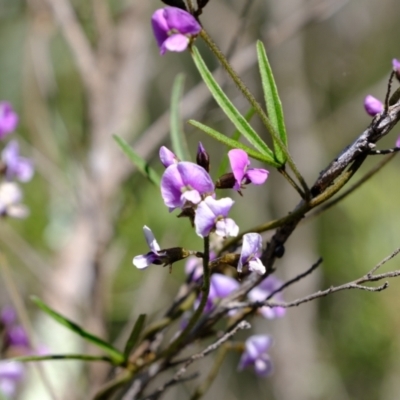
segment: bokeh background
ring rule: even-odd
[[[188,223],[167,212],[157,188],[136,172],[111,137],[118,133],[158,171],[162,171],[157,155],[160,144],[170,145],[168,112],[173,78],[182,71],[186,76],[182,111],[183,121],[193,118],[227,133],[234,131],[205,89],[188,53],[159,55],[150,24],[151,14],[163,4],[157,0],[0,0],[0,99],[10,101],[20,115],[20,124],[13,136],[19,140],[24,154],[35,159],[36,177],[24,186],[25,200],[32,214],[25,220],[2,219],[0,226],[0,245],[10,265],[17,292],[0,280],[0,305],[13,304],[12,297],[19,294],[33,327],[33,339],[57,353],[89,350],[81,340],[50,321],[30,303],[29,296],[35,294],[72,319],[121,346],[138,313],[148,313],[150,321],[159,316],[176,293],[183,278],[183,263],[175,264],[172,272],[155,266],[140,272],[131,265],[132,257],[147,251],[141,227],[145,224],[153,229],[162,247],[183,246],[198,250],[203,245]],[[393,0],[382,2],[371,0],[210,0],[200,20],[223,51],[230,49],[233,65],[261,101],[262,96],[256,62],[255,41],[260,38],[266,45],[284,107],[290,150],[309,184],[313,183],[321,170],[371,122],[363,109],[363,98],[369,93],[383,100],[393,57],[400,58],[400,2]],[[400,282],[392,280],[389,289],[380,293],[347,291],[288,310],[286,318],[270,321],[254,319],[253,332],[273,334],[275,374],[267,379],[258,379],[249,371],[236,373],[239,354],[229,355],[206,398],[303,400],[318,399],[398,399],[400,388],[400,308],[398,297]],[[285,299],[292,300],[312,292],[359,278],[400,245],[398,161],[396,157],[388,166],[349,197],[319,217],[302,223],[287,243],[285,256],[277,264],[277,275],[285,280],[309,268],[321,256],[325,260],[317,272],[285,292]],[[296,192],[273,169],[265,186],[247,188],[244,197],[235,196],[234,218],[243,230],[286,214],[299,202]],[[74,362],[45,364],[58,399],[86,399],[105,378],[105,367]],[[227,150],[185,123],[185,130],[193,156],[200,139],[210,152],[214,175]],[[17,398],[23,399],[50,399],[35,368],[31,367]],[[223,73],[219,78],[239,109],[247,111],[247,104]],[[184,387],[170,389],[165,399],[189,398],[191,383]],[[219,65],[199,40],[198,45],[211,68]],[[395,129],[379,146],[392,147],[400,131]],[[211,368],[213,355],[196,367],[204,374]],[[371,156],[354,179],[380,161]],[[395,258],[383,270],[400,268],[400,260]],[[243,340],[248,333],[237,336]]]

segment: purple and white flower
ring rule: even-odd
[[[384,108],[384,106],[382,102],[378,99],[371,95],[367,95],[364,100],[364,106],[365,110],[370,116],[374,116],[382,112]]]
[[[19,118],[17,114],[13,109],[10,103],[4,101],[0,103],[0,139],[2,139],[6,136],[14,131],[17,127]]]
[[[275,277],[269,276],[264,280],[257,286],[252,289],[248,294],[248,298],[253,302],[262,302],[266,300],[273,292],[282,286],[282,281]],[[272,307],[264,306],[257,309],[263,317],[269,319],[279,318],[283,317],[286,313],[286,309],[282,307]],[[276,294],[271,298],[279,301],[283,301],[282,293],[280,292]]]
[[[249,158],[247,154],[244,150],[238,149],[233,149],[228,152],[228,155],[231,167],[235,180],[234,189],[240,191],[243,186],[247,184],[252,183],[256,185],[260,185],[264,183],[268,177],[269,172],[265,169],[253,168],[248,168],[250,164]]]
[[[267,353],[272,343],[271,337],[267,335],[253,335],[248,338],[245,343],[245,349],[241,357],[238,368],[240,370],[250,367],[254,367],[255,373],[260,377],[265,377],[271,374],[273,370],[272,362],[268,353]]]
[[[166,169],[161,180],[161,193],[165,204],[171,211],[177,208],[191,207],[201,202],[203,196],[212,194],[214,191],[214,184],[209,174],[199,165],[189,162],[180,162],[169,165]]]
[[[6,172],[5,172],[7,180],[12,180],[17,179],[22,182],[27,182],[31,180],[34,174],[34,170],[32,161],[19,155],[19,146],[17,141],[13,140],[8,143],[2,151],[1,158],[6,167]]]
[[[211,196],[207,196],[203,201],[198,204],[196,211],[194,220],[196,232],[200,237],[207,237],[213,230],[218,235],[223,237],[234,236],[238,236],[239,228],[233,220],[227,217],[228,213],[234,202],[231,198],[224,198],[216,200]]]
[[[155,10],[151,20],[154,34],[162,56],[167,51],[181,52],[187,49],[191,39],[199,34],[201,30],[201,26],[194,16],[186,11],[175,7],[165,7],[167,8]]]
[[[237,269],[240,274],[244,266],[248,266],[249,270],[257,273],[262,275],[266,272],[266,268],[258,257],[261,252],[262,248],[262,237],[257,233],[248,233],[243,236],[243,241],[242,248],[239,260]]]
[[[144,226],[143,229],[146,241],[150,250],[147,254],[135,256],[133,259],[133,264],[139,269],[143,269],[147,268],[150,264],[161,265],[166,262],[167,253],[165,251],[161,251],[161,249],[152,232],[147,226]]]

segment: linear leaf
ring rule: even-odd
[[[183,129],[179,106],[182,95],[183,94],[184,80],[185,79],[184,74],[178,74],[174,81],[171,98],[170,126],[170,131],[172,144],[172,148],[174,152],[180,160],[191,161],[190,153],[188,147],[185,135]]]
[[[112,363],[114,363],[113,359],[109,357],[105,356],[97,356],[82,354],[54,354],[50,355],[36,356],[38,355],[30,356],[24,356],[13,358],[12,361],[27,362],[43,361],[66,360],[71,360],[94,361],[102,361]]]
[[[147,161],[140,157],[130,146],[124,139],[117,135],[113,135],[114,140],[115,140],[125,154],[133,163],[144,176],[148,178],[151,182],[157,186],[160,186],[160,182],[161,180],[157,172],[148,165]]]
[[[262,83],[268,116],[274,129],[276,130],[283,144],[287,147],[287,136],[282,105],[277,88],[264,46],[262,42],[258,40],[257,45],[257,51],[259,67]],[[287,157],[281,149],[281,145],[273,138],[274,148],[276,157],[279,162],[285,163]]]
[[[193,120],[189,120],[188,122],[210,136],[231,148],[238,148],[242,149],[247,152],[249,156],[255,159],[259,160],[268,164],[274,167],[279,167],[280,165],[274,158],[273,156],[267,155],[262,154],[237,141],[232,139],[221,133],[197,121]]]
[[[108,354],[111,358],[113,362],[117,364],[121,364],[125,359],[124,355],[117,349],[102,339],[86,331],[81,327],[77,324],[68,319],[52,309],[36,296],[32,296],[32,301],[40,308],[56,321],[58,322],[85,339],[100,348]]]
[[[228,98],[216,81],[202,58],[196,47],[192,46],[192,55],[197,68],[215,100],[240,133],[261,153],[268,156],[272,156],[273,153],[266,143],[265,143]]]
[[[146,314],[140,314],[135,323],[129,338],[125,345],[124,354],[126,359],[128,358],[131,351],[137,342],[144,326],[145,321],[146,317]]]

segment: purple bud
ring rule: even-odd
[[[396,59],[393,59],[392,62],[393,70],[395,73],[396,77],[400,82],[400,61]]]
[[[18,124],[19,117],[18,116],[13,109],[10,103],[6,102],[0,102],[0,139],[3,139],[7,135],[15,130]]]
[[[364,105],[365,110],[370,116],[374,116],[380,113],[384,110],[384,106],[382,102],[378,99],[370,95],[365,96]]]
[[[271,374],[273,369],[272,362],[267,352],[272,344],[272,340],[270,336],[266,335],[253,335],[248,338],[245,343],[245,349],[241,357],[238,368],[240,370],[250,367],[254,367],[255,373],[260,377],[265,377]]]
[[[395,146],[399,148],[400,146],[400,136],[399,136],[396,141]]]
[[[195,18],[191,14],[184,10],[174,7],[167,7],[163,9],[156,10],[152,17],[152,25],[154,34],[158,45],[160,49],[160,54],[163,55],[167,51],[183,52],[187,48],[191,39],[199,34],[201,30],[201,26]]]
[[[201,142],[199,142],[196,160],[197,164],[202,167],[208,172],[209,172],[210,163],[210,159],[208,154],[203,146]]]

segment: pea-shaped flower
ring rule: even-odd
[[[272,344],[272,340],[270,336],[266,335],[253,335],[246,340],[245,345],[245,349],[240,360],[239,364],[238,369],[241,370],[248,367],[253,367],[256,374],[261,377],[265,377],[271,374],[273,369],[272,362],[267,352]]]
[[[227,217],[228,213],[234,202],[231,198],[224,198],[216,200],[211,196],[207,196],[203,201],[198,204],[194,220],[196,232],[200,237],[207,237],[213,230],[218,235],[224,237],[232,236],[231,237],[237,236],[239,229],[237,225],[232,219]]]
[[[191,39],[199,34],[201,30],[201,26],[197,20],[191,14],[184,10],[174,7],[166,7],[166,8],[155,11],[152,17],[152,25],[155,37],[160,50],[160,54],[163,55],[167,51],[181,52],[187,49]]]
[[[260,185],[264,183],[268,177],[269,172],[265,169],[253,168],[248,168],[250,164],[249,158],[247,154],[244,150],[238,149],[233,149],[228,152],[228,155],[231,167],[235,180],[234,189],[240,191],[243,185],[247,184],[252,183],[256,185]]]
[[[266,272],[266,268],[262,263],[258,256],[262,249],[262,240],[261,236],[257,233],[248,233],[243,236],[243,241],[242,248],[237,268],[238,272],[241,273],[244,266],[248,266],[249,270],[257,273],[262,275]]]
[[[177,208],[183,208],[189,204],[189,206],[197,204],[201,202],[203,196],[210,194],[214,192],[214,184],[209,174],[199,165],[189,162],[179,162],[169,165],[166,169],[161,180],[161,193],[165,204],[171,211]]]
[[[17,141],[11,140],[2,151],[1,158],[6,168],[5,172],[7,180],[12,180],[17,179],[22,182],[27,182],[32,179],[34,172],[33,164],[31,160],[20,156],[19,151],[19,146]]]

